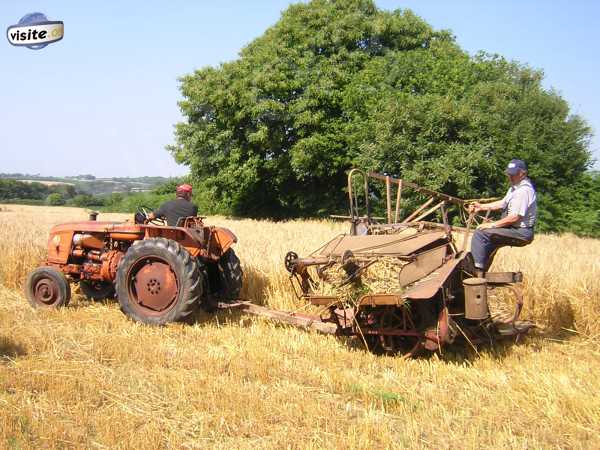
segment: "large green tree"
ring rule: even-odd
[[[240,51],[239,59],[213,67],[206,67],[182,78],[181,88],[184,99],[179,103],[186,121],[176,125],[176,143],[169,148],[177,161],[190,166],[192,178],[199,189],[203,210],[259,217],[286,217],[324,214],[344,207],[345,171],[354,166],[394,174],[449,193],[466,197],[499,195],[507,188],[502,169],[511,157],[526,159],[543,198],[553,202],[559,190],[577,182],[590,164],[589,129],[579,117],[570,115],[568,105],[557,93],[541,87],[542,73],[498,56],[481,54],[472,56],[460,49],[450,31],[437,31],[409,10],[380,11],[371,0],[314,0],[308,3],[289,6],[278,22]]]

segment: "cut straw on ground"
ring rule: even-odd
[[[449,448],[595,448],[600,427],[600,350],[598,326],[600,262],[600,241],[569,236],[540,236],[527,248],[500,250],[495,265],[498,270],[523,270],[526,305],[522,317],[535,320],[543,329],[519,345],[501,344],[494,348],[444,350],[444,354],[413,360],[371,355],[357,342],[303,331],[236,314],[200,315],[195,325],[171,325],[160,328],[143,326],[127,319],[113,302],[91,302],[76,294],[70,307],[57,311],[33,311],[20,293],[24,277],[44,256],[48,230],[54,223],[87,218],[84,209],[9,206],[0,211],[0,388],[0,448],[111,448],[126,449],[235,448]],[[245,270],[244,298],[279,309],[292,310],[304,307],[293,295],[282,259],[289,249],[303,256],[346,229],[346,224],[323,221],[294,221],[281,223],[213,217],[206,222],[231,228],[239,237],[237,250]],[[101,219],[124,219],[122,215],[101,215]],[[511,308],[512,298],[497,298]]]

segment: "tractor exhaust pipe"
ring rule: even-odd
[[[488,318],[490,314],[489,311],[487,297],[487,281],[483,278],[468,278],[463,281],[465,301],[465,318],[473,320],[482,320]]]

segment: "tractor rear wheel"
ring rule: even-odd
[[[230,300],[236,300],[239,298],[243,282],[243,273],[240,261],[233,249],[228,249],[221,257],[218,263],[219,279],[219,291],[215,294],[219,299]]]
[[[52,267],[39,267],[31,272],[27,279],[25,287],[25,294],[30,304],[34,307],[44,307],[57,308],[65,306],[69,303],[71,296],[70,284],[62,272]]]
[[[114,298],[115,294],[115,290],[113,284],[109,282],[99,281],[94,281],[82,280],[79,284],[81,292],[90,300],[99,301]]]
[[[175,241],[163,238],[153,238],[135,242],[129,249],[120,263],[116,279],[117,297],[123,312],[134,320],[149,324],[160,325],[172,322],[188,320],[200,302],[203,294],[203,276],[196,262],[187,251]]]

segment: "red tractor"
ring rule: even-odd
[[[51,229],[48,244],[48,255],[44,265],[32,271],[28,277],[25,289],[28,301],[35,307],[61,307],[67,305],[71,296],[70,282],[79,283],[81,292],[90,299],[100,300],[116,296],[123,312],[136,321],[158,325],[170,322],[187,320],[199,305],[210,311],[220,301],[230,301],[239,298],[243,276],[240,262],[232,247],[238,240],[229,229],[205,225],[201,217],[183,217],[175,227],[164,226],[164,221],[148,220],[149,209],[141,207],[136,214],[134,222],[96,222],[96,214],[92,214],[89,221],[61,224]]]

